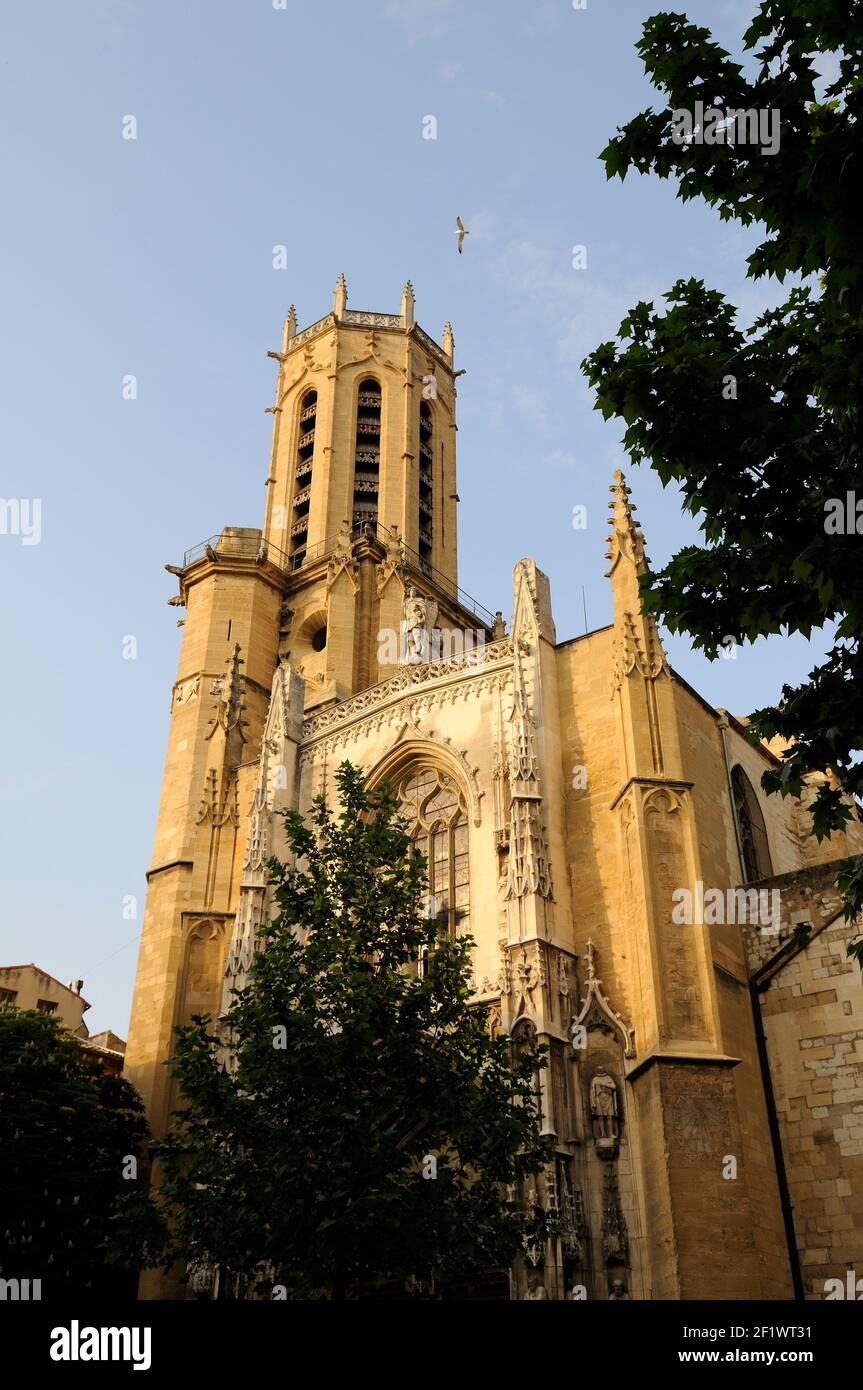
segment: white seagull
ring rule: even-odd
[[[462,253],[465,236],[471,234],[464,226],[461,218],[457,215],[455,233],[458,239],[457,249],[460,255]]]

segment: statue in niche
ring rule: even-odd
[[[537,1279],[529,1284],[525,1294],[525,1300],[538,1301],[547,1301],[547,1291],[544,1284],[541,1279]]]
[[[429,616],[427,600],[417,592],[413,586],[409,586],[406,592],[403,607],[403,641],[404,659],[407,664],[425,664],[429,662]]]
[[[613,1157],[617,1153],[619,1141],[618,1097],[616,1082],[607,1072],[599,1071],[593,1077],[590,1087],[590,1108],[594,1140],[600,1157]]]
[[[617,1278],[612,1280],[610,1290],[608,1296],[608,1301],[631,1301],[631,1299],[625,1283],[622,1279]]]

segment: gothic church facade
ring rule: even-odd
[[[474,937],[474,995],[495,1030],[549,1044],[540,1086],[543,1123],[556,1157],[526,1196],[558,1212],[563,1235],[528,1251],[486,1291],[504,1297],[563,1299],[576,1287],[592,1299],[749,1299],[823,1296],[824,1281],[863,1261],[863,1014],[830,863],[863,847],[859,822],[818,849],[806,834],[806,804],[765,798],[759,780],[775,753],[746,739],[744,723],[713,707],[670,669],[656,625],[640,611],[637,581],[648,563],[623,476],[613,477],[608,553],[614,622],[575,640],[557,640],[548,581],[530,558],[515,564],[510,622],[479,606],[458,588],[454,343],[448,324],[438,344],[417,325],[410,282],[397,315],[352,311],[340,276],[330,314],[300,332],[290,311],[280,352],[263,529],[228,527],[173,566],[185,615],[125,1066],[146,1102],[154,1132],[162,1131],[176,1099],[167,1066],[174,1029],[197,1013],[217,1014],[252,962],[257,929],[270,912],[264,864],[283,849],[279,811],[332,791],[334,770],[345,758],[396,787],[428,860],[434,910],[450,930]],[[143,1297],[184,1296],[170,1276],[148,1275]],[[770,908],[755,921],[732,920],[743,904]]]

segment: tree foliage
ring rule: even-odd
[[[411,1279],[436,1287],[508,1265],[539,1219],[507,1198],[507,1188],[548,1159],[547,1142],[540,1137],[534,1087],[539,1052],[515,1056],[507,1039],[490,1037],[486,1012],[469,1004],[471,940],[444,934],[421,914],[426,876],[388,788],[366,791],[360,773],[345,762],[336,774],[341,806],[337,814],[319,797],[307,824],[295,811],[284,814],[291,864],[270,864],[278,915],[265,929],[248,985],[236,993],[221,1030],[202,1018],[180,1033],[173,1065],[184,1097],[171,1137],[160,1149],[166,1175],[162,1194],[171,1206],[175,1253],[193,1264],[216,1264],[261,1290],[282,1284],[290,1298],[364,1296],[400,1289]]]
[[[0,1011],[0,1273],[6,1279],[41,1279],[41,1298],[116,1296],[118,1288],[134,1299],[134,1272],[147,1259],[149,1246],[160,1249],[162,1236],[157,1214],[146,1194],[141,1159],[148,1133],[142,1103],[131,1085],[121,1077],[107,1073],[97,1056],[85,1048],[51,1016],[4,1007]],[[120,1270],[128,1271],[128,1278],[117,1277]],[[136,1177],[130,1158],[139,1164]]]
[[[622,126],[601,155],[609,178],[634,170],[676,180],[680,199],[703,198],[726,221],[763,228],[763,238],[746,262],[750,278],[794,279],[784,303],[745,327],[735,306],[700,279],[680,278],[665,295],[665,307],[642,301],[622,320],[617,340],[601,344],[582,364],[604,417],[623,418],[625,447],[633,462],[648,461],[664,484],[678,484],[685,509],[698,519],[705,543],[682,548],[661,571],[643,578],[644,606],[676,632],[683,631],[711,658],[728,634],[742,642],[769,635],[831,630],[831,650],[802,683],[784,687],[775,704],[751,714],[752,739],[780,736],[790,742],[780,766],[763,775],[767,792],[800,795],[808,771],[832,769],[847,792],[859,797],[863,788],[863,664],[859,644],[863,614],[863,571],[856,520],[838,530],[835,518],[860,482],[863,363],[863,268],[859,216],[863,163],[863,4],[858,0],[764,0],[742,39],[749,71],[682,13],[659,13],[647,20],[637,49],[662,102]],[[778,113],[780,138],[775,155],[755,144],[707,141],[707,119],[699,139],[675,140],[675,112],[696,110],[696,101],[726,113],[747,110]],[[812,803],[812,831],[819,840],[843,826],[852,812],[837,787],[825,782]],[[849,918],[863,907],[863,873],[849,860],[840,878]],[[818,63],[834,70],[825,91],[817,96]]]

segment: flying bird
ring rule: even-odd
[[[471,234],[464,226],[461,218],[457,215],[455,233],[458,239],[457,247],[460,254],[462,253],[465,236]]]

